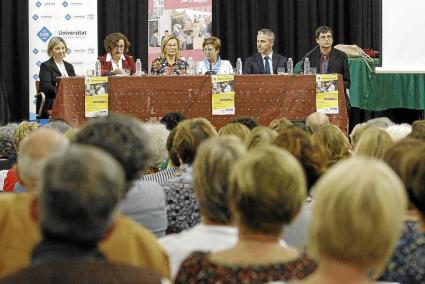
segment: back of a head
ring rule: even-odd
[[[323,146],[327,155],[328,155],[329,163],[332,164],[340,160],[348,157],[351,155],[350,150],[351,150],[351,146],[347,137],[338,127],[332,124],[328,124],[330,125],[325,125],[319,128],[313,135],[313,139]]]
[[[124,193],[125,183],[123,170],[117,162],[107,153],[94,147],[78,145],[71,145],[66,151],[48,161],[43,171],[43,175],[39,188],[39,220],[43,236],[53,237],[71,243],[77,243],[92,246],[97,244],[113,221],[113,213],[118,202]]]
[[[63,119],[59,119],[54,119],[50,120],[47,124],[42,127],[44,128],[48,128],[53,129],[63,134],[64,134],[71,129],[72,129],[72,127],[68,122]]]
[[[371,119],[367,121],[367,126],[370,127],[376,127],[385,129],[386,128],[394,124],[388,117],[381,117],[377,118]]]
[[[375,276],[379,275],[386,261],[390,257],[401,232],[403,220],[406,208],[406,197],[402,183],[395,173],[382,161],[364,158],[352,158],[339,163],[329,170],[316,184],[315,201],[309,231],[309,248],[312,254],[319,259],[327,259],[351,265],[363,270],[373,272]]]
[[[15,129],[14,134],[14,141],[16,152],[19,153],[19,147],[22,140],[31,132],[39,128],[39,124],[35,122],[24,121],[20,123],[19,123],[18,127]]]
[[[17,155],[16,149],[14,145],[14,134],[16,127],[17,129],[18,124],[14,123],[10,123],[8,124],[0,127],[0,156],[1,158],[5,158],[13,160],[16,159]]]
[[[143,170],[149,166],[151,158],[151,143],[150,138],[143,126],[141,122],[134,118],[120,114],[113,114],[103,117],[99,117],[88,122],[76,133],[74,142],[98,147],[112,155],[121,165],[124,169],[127,182],[130,182],[139,176]]]
[[[270,145],[273,141],[277,135],[277,132],[273,130],[268,127],[262,126],[258,126],[251,130],[251,131],[247,137],[246,138],[245,143],[247,147],[248,150],[251,150],[259,146],[268,145]]]
[[[352,147],[356,147],[355,146],[358,142],[359,139],[366,129],[368,129],[367,123],[363,122],[365,123],[359,123],[355,125],[350,134],[350,138]]]
[[[178,112],[170,112],[168,113],[167,113],[161,118],[160,123],[165,125],[168,130],[170,131],[174,129],[180,122],[186,119],[186,118],[182,113]]]
[[[306,125],[312,132],[316,132],[321,126],[329,124],[329,118],[326,114],[318,113],[320,112],[315,112],[311,114],[306,118]]]
[[[151,139],[152,159],[151,158],[152,163],[150,166],[154,167],[158,167],[167,159],[168,155],[166,144],[170,131],[166,127],[166,126],[160,123],[144,123],[144,127]]]
[[[393,144],[386,152],[383,158],[383,159],[400,177],[401,173],[401,169],[402,161],[405,158],[406,152],[415,147],[418,146],[423,145],[421,144],[425,143],[418,139],[410,138],[405,138]]]
[[[385,131],[391,136],[394,141],[395,142],[405,138],[410,134],[412,130],[412,126],[410,124],[406,123],[401,123],[403,124],[398,124],[392,125],[386,128]]]
[[[271,121],[269,125],[269,128],[277,132],[278,133],[286,128],[290,126],[292,126],[292,122],[288,119],[285,117],[279,117],[281,118],[277,118]]]
[[[224,126],[218,131],[218,135],[222,136],[227,135],[233,135],[241,139],[241,141],[245,141],[246,138],[250,132],[250,129],[246,126],[244,124],[238,123],[229,123]]]
[[[65,151],[69,144],[69,141],[60,133],[54,130],[46,128],[41,128],[31,133],[26,137],[23,140],[20,145],[20,152],[17,161],[17,170],[21,181],[26,189],[30,191],[35,190],[39,181],[44,164],[52,157]]]
[[[279,235],[284,224],[289,224],[299,211],[305,200],[307,191],[305,176],[302,168],[298,161],[287,151],[271,145],[255,148],[248,154],[240,158],[234,165],[230,175],[229,192],[231,200],[230,201],[234,206],[239,218],[240,226],[253,232],[259,232],[264,234]]]
[[[308,188],[309,190],[321,175],[326,171],[326,161],[322,146],[317,144],[314,144],[309,134],[299,128],[291,126],[280,132],[273,142],[273,144],[286,150],[296,157],[303,167],[307,176]]]
[[[381,159],[383,159],[386,152],[394,143],[393,139],[391,137],[384,129],[378,128],[369,128],[363,133],[358,142],[354,151],[355,155]]]
[[[200,205],[200,209],[202,216],[207,217],[209,221],[221,224],[230,224],[231,220],[231,215],[229,207],[228,192],[228,182],[230,171],[234,164],[246,151],[245,145],[235,137],[229,136],[221,137],[211,138],[202,143],[199,148],[197,155],[193,164],[193,180],[194,190]]]
[[[425,141],[425,120],[416,120],[418,121],[414,121],[412,125],[412,130],[408,137],[413,138],[422,139],[420,140]]]
[[[205,140],[209,138],[217,135],[216,130],[208,120],[204,118],[196,118],[194,119],[189,119],[182,122],[177,126],[177,130],[174,139],[173,143],[173,147],[176,153],[181,160],[185,164],[191,164],[195,158],[197,150],[200,144]]]
[[[232,120],[231,122],[235,123],[239,123],[243,124],[249,128],[251,130],[256,127],[258,126],[258,125],[255,119],[251,117],[247,116],[243,116]]]
[[[419,212],[422,216],[422,218],[425,218],[425,151],[425,143],[422,142],[422,144],[418,144],[414,146],[408,151],[406,152],[405,156],[401,162],[400,171],[400,176],[407,190],[410,201]]]

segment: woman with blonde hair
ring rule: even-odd
[[[151,70],[151,75],[179,75],[186,74],[188,66],[187,62],[180,58],[180,42],[178,38],[174,35],[169,35],[162,38],[161,51],[161,55],[155,59],[152,63]]]
[[[283,227],[291,222],[298,213],[306,197],[306,185],[304,173],[298,161],[286,151],[275,146],[268,145],[256,149],[240,158],[233,167],[230,174],[229,190],[230,206],[239,230],[239,239],[235,246],[224,251],[211,253],[201,252],[195,252],[183,261],[174,283],[264,283],[272,281],[284,281],[292,279],[298,279],[308,276],[315,268],[315,263],[294,248],[280,244],[280,235]]]
[[[369,128],[363,133],[355,147],[354,154],[358,156],[362,156],[374,158],[383,159],[386,152],[394,143],[394,142],[390,135],[384,129],[378,128]]]
[[[328,162],[328,167],[334,164],[340,160],[347,158],[351,156],[351,146],[347,136],[335,125],[331,124],[327,125],[324,125],[317,130],[312,136],[315,141],[323,146]]]
[[[383,162],[378,160],[355,157],[341,162],[334,166],[316,185],[315,200],[309,234],[309,252],[319,263],[319,267],[311,276],[300,282],[305,284],[326,283],[343,283],[347,284],[374,283],[373,279],[379,276],[382,272],[386,262],[391,255],[401,232],[403,218],[406,210],[407,200],[402,183],[395,173]]]
[[[224,126],[218,131],[219,136],[233,135],[241,139],[242,142],[245,141],[246,137],[249,135],[250,131],[248,127],[243,124],[239,123],[229,123]]]
[[[247,136],[245,140],[245,144],[247,145],[247,150],[251,150],[259,146],[268,145],[270,145],[273,141],[277,135],[277,132],[273,130],[268,127],[262,126],[258,126],[251,130],[251,131]]]

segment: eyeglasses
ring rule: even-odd
[[[210,48],[206,48],[202,50],[205,52],[211,52],[215,50],[216,49]]]
[[[125,45],[121,45],[115,44],[112,46],[115,48],[125,48]]]
[[[323,40],[326,39],[332,39],[333,38],[332,35],[322,35],[324,36],[319,36],[319,39]]]

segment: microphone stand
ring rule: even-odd
[[[207,72],[206,70],[205,75],[216,75],[216,72],[212,70],[212,64],[211,60],[209,60],[210,66],[209,72],[208,70]]]
[[[304,64],[303,63],[305,59],[306,58],[314,52],[319,46],[320,45],[316,45],[308,52],[307,53],[303,58],[294,65],[294,68],[297,64],[302,63],[301,65],[300,72],[303,73],[302,71],[304,70],[304,66],[303,66]]]

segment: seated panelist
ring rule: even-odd
[[[125,35],[121,33],[112,33],[106,36],[104,40],[104,47],[107,52],[107,54],[103,56],[99,56],[98,59],[101,64],[101,72],[102,76],[115,75],[123,75],[126,69],[130,70],[131,75],[136,72],[136,68],[134,60],[132,56],[126,54],[128,51],[131,44]]]
[[[161,45],[161,55],[155,59],[152,63],[151,70],[151,75],[182,75],[186,74],[188,66],[187,62],[180,58],[180,42],[178,38],[174,35],[168,35],[163,38]]]
[[[40,65],[40,69],[39,73],[40,83],[39,91],[44,93],[46,97],[46,103],[47,109],[52,109],[53,104],[56,94],[57,77],[63,77],[74,76],[76,75],[72,64],[68,63],[64,59],[67,53],[67,47],[66,43],[63,38],[57,36],[53,36],[50,40],[48,44],[47,52],[50,57],[50,59],[44,62]]]
[[[231,64],[228,60],[222,60],[219,55],[221,47],[221,42],[219,38],[213,36],[204,40],[203,45],[203,49],[205,56],[204,60],[199,64],[200,69],[202,74],[233,74],[233,68]]]

